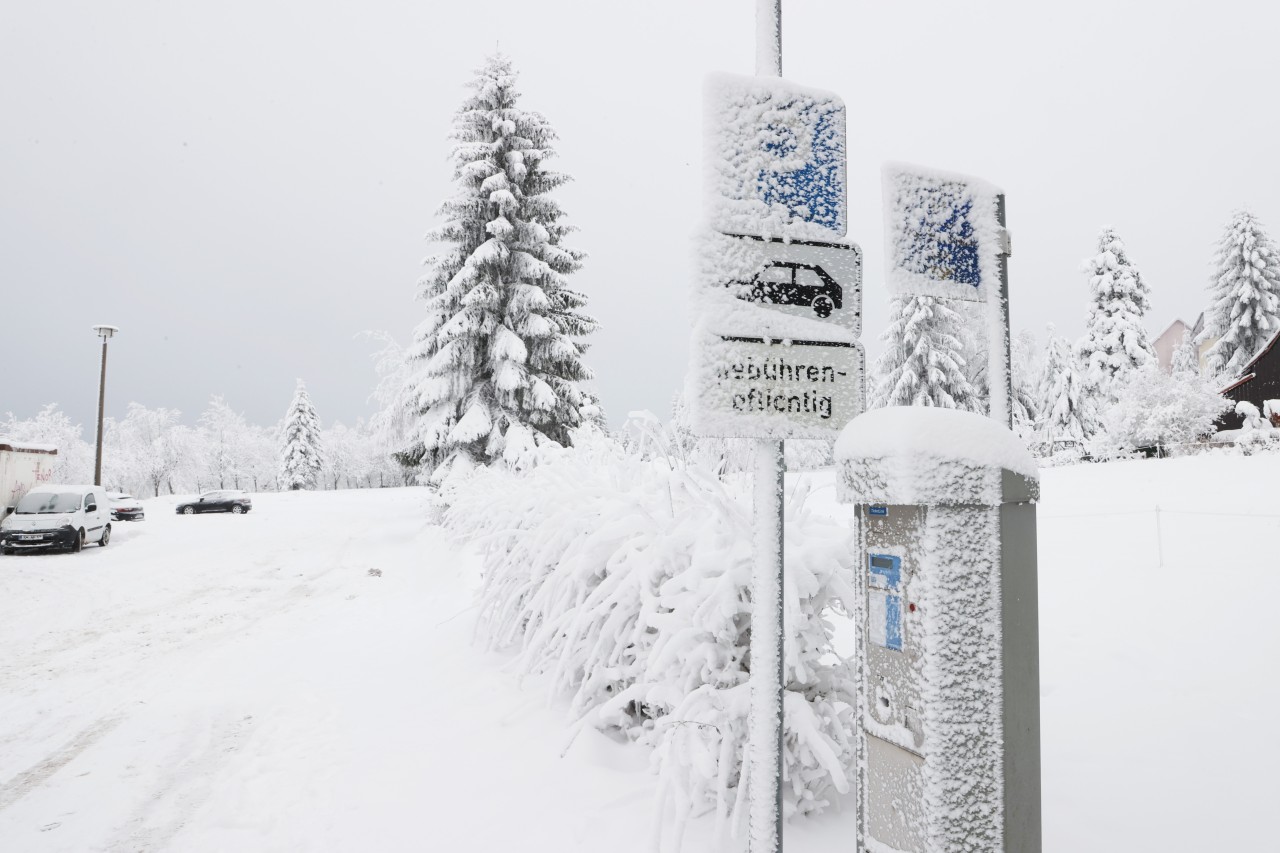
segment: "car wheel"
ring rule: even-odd
[[[757,285],[751,288],[750,293],[750,297],[751,301],[760,302],[765,302],[766,294],[764,287]]]
[[[819,296],[814,301],[812,306],[817,316],[821,318],[825,318],[830,316],[834,308],[834,304],[831,298],[826,296]]]
[[[184,508],[182,512],[187,515],[191,515],[195,513],[194,507],[189,506]]]
[[[240,505],[236,505],[232,507],[231,512],[234,514],[241,514],[244,512],[244,508]]]
[[[80,529],[75,535],[75,537],[71,546],[71,551],[74,553],[80,552],[83,547],[85,539],[85,533],[83,529]]]
[[[105,528],[99,542],[99,547],[106,547],[109,543],[111,535],[111,525],[109,524],[105,526]]]
[[[0,549],[0,553],[4,555],[10,556],[14,554],[14,550],[6,547],[7,548]]]

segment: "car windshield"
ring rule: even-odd
[[[16,514],[53,514],[74,512],[79,509],[82,495],[75,493],[65,493],[41,492],[39,493],[29,493],[19,500],[15,509]]]

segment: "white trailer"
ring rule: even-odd
[[[57,449],[52,446],[16,442],[0,437],[0,517],[8,515],[21,497],[31,488],[38,484],[52,481]]]

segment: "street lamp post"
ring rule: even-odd
[[[102,345],[98,409],[94,485],[101,486],[104,408],[107,347],[107,342],[120,329],[109,325],[94,325],[93,329],[102,339]]]

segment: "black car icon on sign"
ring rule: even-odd
[[[745,288],[741,298],[751,301],[781,305],[810,306],[819,318],[829,317],[833,310],[842,308],[842,288],[827,272],[817,265],[795,262],[772,262],[766,266],[749,281],[730,282]]]

